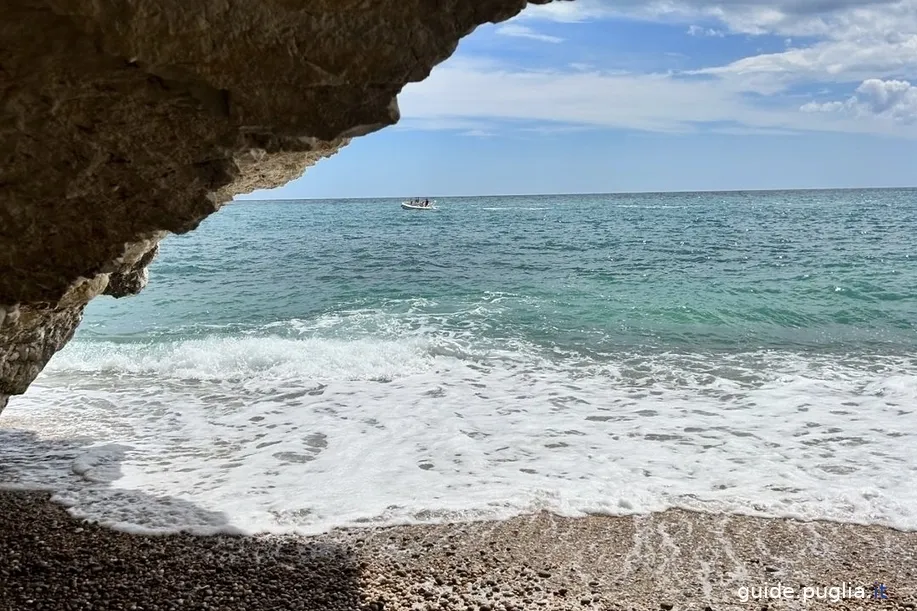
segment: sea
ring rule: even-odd
[[[568,516],[645,514],[675,507],[707,512],[825,520],[917,528],[917,190],[824,190],[796,191],[438,198],[436,211],[402,211],[399,199],[233,201],[191,233],[165,238],[145,289],[138,297],[94,299],[73,341],[55,357],[25,395],[13,398],[0,419],[0,486],[50,490],[73,514],[132,532],[319,533],[337,527],[496,519],[545,510]]]

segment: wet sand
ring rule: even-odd
[[[74,519],[42,493],[0,492],[0,610],[252,610],[356,610],[445,609],[498,611],[516,609],[702,610],[751,609],[917,609],[917,535],[880,527],[703,514],[675,510],[639,517],[564,518],[545,513],[498,522],[344,530],[316,537],[276,536],[143,536],[120,533]]]

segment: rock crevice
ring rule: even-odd
[[[23,393],[51,356],[72,337],[87,302],[101,293],[121,297],[143,289],[147,268],[165,234],[188,232],[236,194],[282,185],[355,138],[395,123],[399,117],[396,97],[406,83],[424,79],[435,65],[453,54],[460,39],[482,23],[506,20],[525,8],[526,0],[423,0],[367,2],[363,0],[212,0],[192,3],[175,0],[10,0],[0,5],[0,410],[10,395]]]

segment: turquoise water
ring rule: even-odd
[[[442,198],[437,211],[402,211],[396,200],[235,202],[204,222],[196,233],[167,238],[151,270],[150,286],[137,298],[94,300],[73,343],[60,354],[11,416],[33,431],[61,427],[25,405],[51,406],[85,424],[96,444],[128,446],[118,485],[179,497],[231,514],[233,523],[249,529],[319,529],[340,524],[504,515],[530,510],[631,512],[674,506],[885,523],[917,528],[916,493],[894,491],[917,475],[917,460],[903,448],[917,441],[917,252],[917,190],[826,191]],[[55,481],[87,514],[107,516],[116,501],[87,501],[86,484],[67,483]],[[125,521],[164,527],[163,518],[142,514]]]
[[[409,214],[384,201],[238,202],[206,221],[198,234],[169,238],[152,270],[154,289],[131,301],[98,300],[92,304],[78,339],[212,335],[216,332],[234,333],[274,322],[310,318],[347,309],[382,308],[395,314],[416,310],[441,318],[442,330],[459,332],[472,324],[459,313],[501,297],[502,310],[475,330],[494,341],[528,340],[544,348],[598,353],[623,349],[668,351],[780,349],[895,354],[912,352],[917,344],[917,266],[912,256],[917,216],[917,192],[888,190],[648,195],[469,198],[442,201],[439,211]]]

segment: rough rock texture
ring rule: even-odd
[[[103,292],[118,297],[138,292],[145,283],[145,269],[165,232],[187,232],[237,193],[283,184],[356,137],[395,123],[399,118],[396,96],[406,83],[420,80],[454,51],[460,38],[482,23],[508,19],[525,7],[526,0],[153,0],[7,0],[0,4],[0,410],[10,394],[22,393],[52,355],[72,337],[86,302]]]

